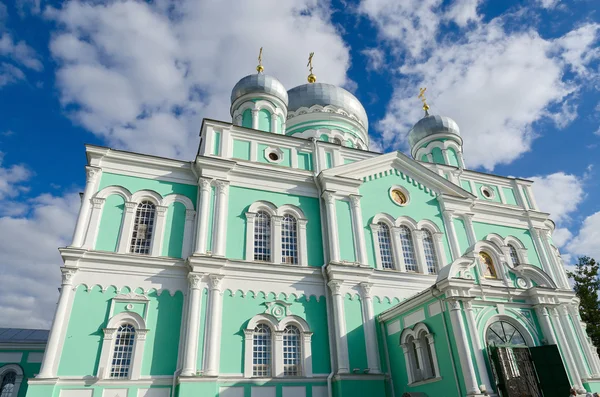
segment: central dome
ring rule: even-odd
[[[288,112],[294,112],[303,107],[309,108],[314,105],[326,106],[330,105],[339,108],[353,116],[368,132],[368,118],[364,108],[358,99],[348,91],[343,88],[334,85],[323,83],[313,83],[311,84],[306,84],[293,88],[288,91],[289,101],[288,108]]]
[[[241,79],[234,87],[231,94],[231,105],[239,98],[247,94],[266,94],[274,96],[282,101],[286,106],[288,102],[288,94],[281,82],[274,77],[261,73],[249,75]]]
[[[449,117],[436,115],[427,115],[416,123],[409,132],[408,136],[408,140],[412,149],[421,140],[426,137],[436,134],[441,133],[451,134],[460,136],[459,128],[456,122]]]

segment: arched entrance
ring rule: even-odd
[[[539,382],[525,336],[511,321],[497,320],[489,325],[486,331],[485,338],[493,375],[499,394],[503,397],[542,397]]]

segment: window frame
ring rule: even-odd
[[[442,379],[440,375],[434,337],[425,323],[417,323],[411,328],[405,328],[400,337],[400,342],[404,355],[408,378],[408,385],[414,385],[416,383]]]
[[[15,380],[13,385],[13,389],[8,397],[17,397],[24,377],[23,369],[17,364],[7,364],[0,367],[0,387],[2,384],[2,382],[7,374],[13,372],[15,373]],[[0,389],[0,394],[2,391]]]

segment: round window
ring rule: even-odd
[[[279,155],[277,153],[273,152],[272,152],[268,154],[268,156],[271,161],[278,161],[279,159]]]
[[[482,195],[487,199],[493,199],[495,195],[494,192],[494,190],[487,186],[482,186],[480,190],[481,190]]]
[[[408,192],[407,192],[403,189],[399,187],[394,187],[390,189],[390,196],[393,201],[398,205],[403,206],[408,204],[409,199]]]

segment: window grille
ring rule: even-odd
[[[412,238],[412,234],[410,230],[407,226],[400,226],[399,231],[400,238],[405,265],[406,271],[417,272],[417,265],[415,252]]]
[[[435,250],[434,246],[433,237],[429,230],[425,230],[424,232],[423,245],[427,269],[429,274],[435,274],[437,271],[437,259]]]
[[[378,240],[381,259],[381,265],[383,269],[393,269],[394,267],[392,251],[391,242],[391,237],[390,230],[387,224],[383,222],[379,222],[377,225],[380,227],[377,233]]]
[[[258,324],[254,330],[253,341],[253,376],[258,377],[271,377],[271,329],[265,324]]]
[[[514,266],[518,266],[520,264],[517,252],[515,247],[511,244],[509,244],[508,247],[509,247],[509,251],[510,257]]]
[[[283,342],[283,356],[284,376],[301,376],[301,348],[300,333],[297,327],[289,325],[284,329]]]
[[[151,201],[143,201],[138,205],[136,213],[130,249],[131,253],[142,254],[148,255],[150,252],[155,219],[156,207]]]
[[[293,264],[298,264],[298,242],[297,221],[295,217],[289,214],[283,215],[282,224],[282,234],[281,238],[282,250],[282,263]]]
[[[271,219],[269,214],[263,211],[257,213],[255,221],[254,240],[254,260],[270,262],[271,260]]]
[[[16,372],[12,371],[7,371],[9,372],[5,373],[1,380],[0,387],[0,397],[17,397],[12,395],[14,390],[16,379]]]
[[[129,324],[120,325],[117,331],[110,375],[111,378],[128,378],[131,365],[134,344],[135,342],[135,328]]]

